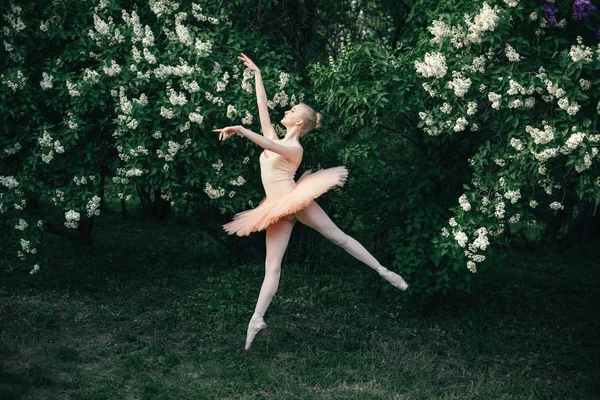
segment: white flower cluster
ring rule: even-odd
[[[249,160],[249,158],[247,155],[245,158],[244,156],[243,163],[244,164],[248,164]]]
[[[289,80],[290,75],[289,74],[284,72],[280,72],[279,77],[280,82],[279,87],[280,90],[282,90],[287,84]]]
[[[511,45],[507,43],[505,46],[505,52],[507,59],[511,62],[516,62],[520,61],[520,56],[516,51]]]
[[[583,41],[581,36],[578,36],[577,39],[578,45],[573,45],[570,49],[569,54],[573,62],[581,62],[579,61],[588,62],[593,62],[593,51],[590,47],[583,45]]]
[[[221,197],[225,195],[225,190],[221,188],[218,189],[214,188],[207,182],[204,191],[209,197],[211,199],[216,199]]]
[[[125,176],[128,177],[138,177],[142,175],[143,173],[144,172],[140,169],[135,167],[126,171]]]
[[[173,111],[162,106],[161,105],[160,115],[165,118],[170,119],[174,118],[175,114]]]
[[[11,3],[10,10],[4,17],[4,18],[15,31],[21,31],[25,29],[25,25],[20,16],[22,10],[21,7]]]
[[[51,200],[55,206],[60,206],[65,200],[65,193],[59,189],[56,189],[55,191],[55,195]]]
[[[212,167],[218,172],[216,173],[220,172],[221,169],[223,165],[223,163],[221,159],[218,159],[217,162],[212,164]]]
[[[65,226],[68,228],[77,228],[78,224],[78,221],[80,221],[80,213],[73,210],[70,210],[65,213],[65,220],[66,218]]]
[[[30,247],[31,243],[30,241],[23,239],[21,239],[20,242],[21,242],[22,250],[26,252],[26,253],[35,254],[37,253],[37,249],[33,248]]]
[[[521,197],[520,190],[518,189],[513,191],[511,190],[507,191],[504,195],[504,198],[509,199],[511,203],[511,204],[515,204]]]
[[[158,130],[154,132],[152,136],[154,137],[152,138],[158,139],[162,138],[162,132],[159,130]]]
[[[468,27],[468,33],[465,40],[469,43],[480,43],[483,35],[487,31],[494,31],[494,30],[499,19],[498,12],[500,9],[495,5],[493,10],[485,1],[479,13],[479,14],[474,17],[473,23],[470,16],[465,15],[465,22]]]
[[[195,93],[199,91],[200,89],[200,87],[196,81],[192,81],[190,82],[186,81],[182,81],[180,85],[190,93]]]
[[[422,86],[423,88],[431,97],[435,97],[437,93],[437,91],[436,90],[432,88],[430,84],[426,82],[423,82]]]
[[[177,37],[179,42],[187,46],[192,46],[193,42],[192,38],[186,26],[182,24],[182,21],[186,20],[187,16],[186,12],[181,12],[176,15],[175,22],[175,29]]]
[[[131,155],[133,157],[138,157],[141,155],[148,155],[149,153],[148,149],[141,145],[139,145],[134,149],[135,148],[130,148],[129,151],[129,155]],[[120,151],[122,150],[122,146],[118,146],[118,150]]]
[[[582,78],[582,79],[579,80],[579,85],[580,83],[581,90],[585,91],[589,89],[590,89],[591,85],[591,81],[587,80],[586,80]]]
[[[531,151],[537,160],[543,163],[552,158],[557,156],[559,148],[555,147],[556,148],[552,148],[546,149],[539,153],[537,153],[533,150]]]
[[[195,44],[195,48],[199,57],[206,57],[210,55],[212,50],[212,42],[208,40],[204,42],[196,37]]]
[[[162,17],[164,15],[169,15],[175,11],[180,7],[180,3],[172,0],[149,0],[148,4],[153,13],[158,17]]]
[[[50,75],[45,72],[43,72],[42,75],[42,81],[40,81],[40,85],[42,89],[42,90],[46,90],[52,88],[53,86],[52,82],[53,78],[54,77]]]
[[[100,214],[100,208],[99,210],[100,204],[100,200],[101,200],[99,196],[95,195],[88,203],[86,206],[87,213],[88,217],[97,216],[101,215]]]
[[[156,57],[152,54],[148,48],[144,48],[143,51],[144,59],[150,64],[154,64],[157,62]],[[155,75],[156,75],[156,70],[154,71]]]
[[[216,91],[219,92],[225,91],[228,83],[229,83],[229,76],[230,78],[229,72],[225,71],[222,78],[222,81],[218,81],[216,85]]]
[[[464,74],[462,72],[454,71],[452,73],[453,79],[447,83],[448,87],[454,90],[455,95],[460,98],[464,97],[471,85],[471,81],[469,78],[465,78]]]
[[[464,211],[469,211],[471,210],[471,206],[467,199],[466,194],[464,194],[460,196],[459,201],[460,205]]]
[[[122,69],[123,68],[112,59],[110,61],[110,67],[104,66],[103,69],[104,73],[108,76],[114,76],[120,73]]]
[[[475,238],[473,242],[468,245],[469,250],[468,253],[466,250],[465,254],[475,262],[482,262],[485,260],[485,256],[476,254],[475,253],[479,250],[485,251],[489,245],[489,241],[487,237],[487,230],[484,226],[475,231]]]
[[[579,111],[580,107],[580,105],[575,101],[569,103],[568,99],[565,96],[558,101],[558,107],[566,111],[569,115],[574,115]]]
[[[515,95],[519,94],[524,95],[530,95],[534,93],[535,92],[535,88],[532,84],[528,89],[526,89],[520,84],[518,82],[511,78],[510,80],[509,78],[509,88],[506,93],[509,95]]]
[[[219,20],[216,18],[212,17],[208,17],[205,15],[201,13],[202,9],[200,5],[193,3],[192,4],[192,13],[195,18],[199,21],[203,22],[207,21],[212,24],[215,25],[219,24]]]
[[[449,25],[442,21],[437,20],[433,20],[431,25],[427,28],[430,33],[434,36],[431,40],[432,43],[441,43],[444,39],[452,36],[451,29]]]
[[[464,232],[460,231],[454,231],[453,234],[455,239],[461,247],[465,247],[467,242],[468,242],[468,237]]]
[[[237,186],[241,186],[247,181],[241,176],[237,176],[239,177],[235,179],[230,181],[229,183],[232,185]]]
[[[88,182],[88,178],[90,182],[91,182],[95,180],[95,176],[93,175],[89,175],[87,179],[85,176],[78,177],[74,175],[73,180],[77,186],[79,186],[86,185]]]
[[[179,105],[181,106],[186,104],[187,103],[187,99],[184,92],[177,93],[175,90],[171,89],[169,91],[169,100],[172,105]]]
[[[543,131],[534,127],[527,125],[525,129],[527,133],[529,133],[533,138],[535,144],[546,144],[554,140],[555,136],[556,128],[549,125],[544,124],[544,129]]]
[[[280,91],[274,95],[272,103],[277,104],[278,102],[280,107],[284,107],[288,104],[289,100],[289,96],[283,91]]]
[[[595,154],[591,156],[590,156],[589,152],[584,154],[583,162],[582,164],[578,163],[575,165],[575,169],[577,173],[580,173],[590,168],[592,164],[592,158],[593,158]]]
[[[495,207],[495,214],[494,214],[496,218],[500,219],[504,218],[505,212],[505,203],[502,201],[500,201]]]
[[[23,231],[29,226],[25,220],[23,219],[19,219],[19,223],[13,227],[15,228],[15,229]]]
[[[253,115],[251,114],[247,111],[245,111],[245,116],[242,120],[242,124],[247,125],[253,124],[252,123],[253,119]]]
[[[247,68],[246,68],[243,73],[243,77],[241,85],[242,89],[249,93],[253,93],[253,88],[251,84],[247,81],[252,77],[253,77],[254,73],[253,71]]]
[[[516,7],[518,5],[519,1],[517,0],[504,0],[505,3],[510,7]]]
[[[497,158],[499,159],[494,159],[494,163],[495,163],[501,167],[504,167],[505,165],[505,160],[501,158]]]
[[[96,71],[86,68],[84,71],[83,78],[84,83],[93,84],[98,83],[100,74]]]
[[[475,102],[469,102],[467,106],[467,115],[473,115],[476,113],[477,109],[477,103]]]
[[[165,161],[173,161],[181,146],[179,143],[173,141],[169,141],[168,144],[168,153],[170,154],[165,155]]]
[[[440,135],[441,131],[436,125],[435,127],[435,122],[433,118],[431,116],[424,112],[419,112],[419,117],[423,120],[424,120],[425,125],[422,129],[426,132],[431,136],[435,136]]]
[[[17,142],[11,147],[5,148],[4,150],[4,154],[9,155],[13,155],[20,151],[22,147],[20,143],[18,142]]]
[[[461,117],[457,119],[453,128],[454,131],[457,132],[464,131],[467,125],[468,125],[468,121],[463,117]]]
[[[50,148],[48,154],[41,153],[42,162],[49,163],[54,157],[54,150],[57,153],[64,153],[64,148],[58,140],[54,141],[48,132],[45,129],[41,138],[38,137],[38,142],[42,148]]]
[[[565,145],[561,146],[560,150],[559,151],[563,154],[569,154],[578,147],[582,143],[584,138],[585,138],[585,133],[580,132],[576,132],[570,135],[570,136],[565,143]]]
[[[452,106],[448,103],[445,102],[439,109],[442,113],[447,114],[449,114],[452,110]]]
[[[564,210],[564,205],[563,205],[559,202],[555,201],[550,204],[549,207],[554,210]]]
[[[23,75],[22,71],[17,71],[14,75],[15,75],[13,79],[6,77],[2,74],[1,73],[0,78],[2,78],[2,83],[6,85],[10,88],[15,92],[19,89],[21,89],[24,87],[27,80],[27,77]]]
[[[188,117],[190,121],[196,123],[200,126],[202,126],[204,117],[200,114],[201,108],[202,107],[197,107],[194,112],[191,112]]]
[[[236,109],[234,105],[229,104],[227,107],[227,112],[226,114],[227,118],[231,119],[232,120],[238,115],[238,111]]]
[[[131,194],[130,194],[126,196],[123,193],[119,192],[118,194],[118,198],[123,200],[127,201],[131,199]]]
[[[416,60],[414,64],[417,72],[421,74],[424,78],[433,77],[441,79],[445,76],[447,72],[446,59],[442,53],[437,52],[435,53],[426,53],[423,62],[417,61]]]
[[[211,93],[207,92],[205,92],[205,97],[206,99],[214,104],[218,104],[219,106],[223,106],[225,105],[224,101],[221,97],[217,96],[213,96]]]
[[[524,149],[524,147],[523,142],[519,139],[515,138],[511,138],[510,143],[510,145],[518,151],[520,151]]]
[[[489,92],[488,95],[488,100],[492,102],[492,108],[496,109],[497,111],[500,107],[500,104],[502,97],[501,95],[494,92]]]

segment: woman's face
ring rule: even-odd
[[[291,127],[295,126],[298,122],[302,123],[303,119],[302,109],[301,106],[295,105],[289,111],[285,111],[283,119],[281,121],[282,124],[287,127]]]

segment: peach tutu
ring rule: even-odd
[[[343,186],[349,173],[345,166],[341,166],[319,170],[313,173],[309,170],[305,171],[296,183],[292,180],[297,166],[278,154],[270,151],[266,157],[266,150],[260,157],[262,182],[267,195],[256,208],[248,210],[235,214],[232,221],[222,226],[229,235],[247,236],[251,233],[265,229],[270,225],[285,217],[293,214],[308,206],[312,201],[335,186]]]

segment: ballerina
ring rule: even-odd
[[[303,149],[298,139],[315,128],[319,128],[322,122],[322,116],[304,103],[296,104],[286,112],[281,122],[287,129],[285,138],[279,139],[271,123],[268,111],[267,98],[259,69],[249,57],[242,53],[238,57],[254,74],[259,115],[263,136],[241,126],[230,126],[213,130],[219,133],[219,140],[224,141],[235,134],[241,135],[265,149],[260,156],[261,176],[266,196],[256,208],[237,213],[230,222],[222,226],[229,235],[246,236],[253,232],[266,229],[266,248],[265,275],[254,312],[248,326],[245,347],[246,351],[250,348],[257,333],[267,327],[263,317],[278,287],[281,273],[281,264],[294,225],[298,221],[314,229],[356,258],[376,271],[394,286],[403,291],[407,289],[408,285],[401,276],[381,265],[360,243],[337,227],[325,212],[314,200],[335,186],[343,186],[348,176],[347,167],[341,166],[319,170],[313,173],[309,169],[295,182],[293,177],[303,158]]]

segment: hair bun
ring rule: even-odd
[[[321,114],[320,113],[316,113],[315,127],[316,129],[320,128],[322,124],[322,120],[323,118]]]

